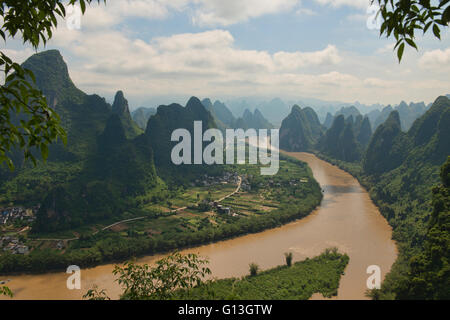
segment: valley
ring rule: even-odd
[[[131,208],[122,215],[92,224],[86,224],[79,228],[34,234],[29,231],[20,234],[21,242],[28,247],[30,252],[26,255],[11,254],[4,250],[0,264],[0,273],[17,272],[48,272],[55,269],[64,269],[66,263],[75,264],[81,267],[90,267],[113,260],[121,260],[145,254],[151,254],[221,240],[278,226],[309,214],[320,202],[322,196],[319,187],[305,163],[285,157],[280,163],[280,174],[274,177],[259,175],[258,166],[244,165],[230,165],[222,176],[209,176],[205,174],[193,181],[191,186],[172,190],[162,189],[158,192],[136,198],[137,208]],[[127,220],[126,223],[116,224],[122,220]]]
[[[70,78],[67,66],[58,50],[48,50],[32,56],[23,64],[33,70],[39,87],[61,117],[61,124],[67,132],[67,146],[60,141],[50,146],[35,165],[25,160],[23,154],[14,149],[10,154],[15,170],[11,171],[5,164],[0,169],[1,242],[0,273],[18,297],[36,297],[22,279],[46,283],[54,277],[61,283],[67,265],[78,265],[88,274],[88,286],[95,283],[112,291],[115,298],[121,295],[110,275],[113,264],[136,258],[141,262],[152,262],[173,250],[198,251],[211,259],[213,276],[221,278],[246,276],[248,264],[257,261],[264,270],[279,266],[282,254],[293,250],[296,260],[316,257],[328,248],[335,247],[350,258],[345,264],[345,275],[327,279],[338,299],[379,299],[444,298],[448,296],[448,173],[450,102],[448,96],[440,96],[430,105],[412,103],[361,111],[354,106],[329,107],[325,118],[324,108],[294,105],[281,123],[279,135],[282,154],[274,176],[261,174],[267,167],[251,164],[196,163],[175,163],[171,154],[178,142],[172,139],[172,133],[180,128],[197,142],[185,144],[182,157],[206,148],[208,139],[195,139],[211,129],[222,134],[227,129],[234,128],[267,130],[274,127],[257,107],[252,112],[248,105],[235,117],[223,102],[191,97],[185,105],[174,103],[132,113],[123,91],[117,90],[112,103],[95,94],[89,95],[78,89]],[[367,266],[380,266],[384,281],[381,288],[366,292]],[[62,298],[80,298],[79,294],[51,287]],[[221,160],[224,153],[221,147],[213,153]],[[229,283],[225,280],[217,285],[219,291]],[[54,295],[38,285],[50,298]],[[321,290],[298,296],[304,298]],[[275,99],[277,106],[283,101]],[[37,155],[40,150],[30,150]]]
[[[349,257],[349,262],[339,283],[337,299],[366,299],[366,281],[369,276],[366,272],[367,267],[374,264],[380,266],[383,279],[398,255],[395,242],[391,240],[392,230],[373,203],[367,193],[351,175],[311,154],[303,153],[292,153],[291,156],[307,163],[318,182],[324,190],[324,197],[319,208],[306,217],[277,228],[184,250],[180,253],[196,253],[209,259],[213,277],[220,279],[248,275],[248,265],[253,262],[258,264],[263,271],[283,264],[284,252],[292,252],[294,262],[318,256],[327,248],[336,247],[340,253],[346,253]],[[82,290],[68,290],[65,285],[68,274],[60,272],[37,275],[11,275],[4,277],[11,280],[8,285],[16,294],[16,299],[79,299],[94,285],[105,289],[109,297],[117,299],[122,290],[115,281],[112,272],[115,264],[108,264],[82,270]],[[137,259],[137,263],[153,263],[163,255],[151,255]],[[325,268],[323,271],[330,276],[329,269]],[[321,295],[312,295],[314,299],[321,298]]]

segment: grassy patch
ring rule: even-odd
[[[294,263],[291,267],[285,266],[281,266],[261,272],[255,276],[248,276],[241,278],[235,278],[211,281],[196,288],[188,292],[179,292],[178,299],[211,300],[225,300],[229,299],[238,300],[307,300],[315,293],[320,293],[325,297],[331,297],[337,295],[340,279],[349,261],[349,257],[345,254],[338,253],[336,249],[330,249],[317,257]]]

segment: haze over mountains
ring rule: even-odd
[[[134,110],[131,114],[133,120],[141,129],[145,130],[146,128],[147,123],[149,119],[152,115],[156,114],[157,111],[156,108],[152,108],[140,107],[138,109]]]
[[[279,98],[275,98],[271,100],[265,100],[261,98],[236,98],[225,102],[230,111],[235,115],[241,116],[247,108],[249,110],[259,109],[262,114],[276,127],[280,127],[283,119],[287,117],[291,110],[291,105],[297,105],[301,107],[311,107],[317,114],[321,123],[329,128],[331,124],[330,116],[334,117],[344,112],[346,116],[350,113],[355,117],[359,114],[368,116],[371,123],[374,129],[380,124],[386,120],[390,111],[398,109],[402,117],[402,126],[403,130],[408,130],[414,120],[425,112],[430,105],[426,106],[424,102],[417,103],[411,102],[409,105],[403,101],[398,105],[394,106],[385,106],[380,104],[366,105],[358,102],[352,103],[325,101],[318,99],[311,99],[305,98],[297,101],[289,100],[283,100]],[[383,112],[386,107],[387,109]]]
[[[416,103],[412,102],[409,104],[403,101],[399,105],[392,107],[391,105],[383,106],[378,104],[369,106],[358,103],[351,104],[336,102],[328,102],[315,99],[305,99],[305,101],[311,101],[312,104],[307,104],[303,102],[289,104],[278,98],[267,101],[255,98],[236,99],[224,102],[218,100],[213,103],[210,98],[206,98],[201,101],[207,110],[211,112],[219,128],[241,128],[245,129],[252,128],[264,128],[268,129],[273,128],[280,128],[283,120],[290,114],[291,109],[290,105],[296,105],[302,108],[309,107],[314,110],[320,122],[326,129],[330,128],[335,118],[340,115],[344,115],[345,119],[352,115],[355,120],[358,116],[367,117],[371,125],[373,131],[381,124],[386,121],[390,113],[395,110],[399,111],[402,130],[406,132],[417,118],[424,114],[431,104],[427,106],[424,102]],[[156,108],[147,108],[141,107],[131,113],[133,119],[143,130],[151,115],[156,114]]]

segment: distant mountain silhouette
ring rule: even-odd
[[[134,110],[131,114],[131,116],[133,120],[141,129],[145,130],[146,128],[147,123],[149,119],[152,115],[156,114],[157,111],[156,108],[152,108],[140,107],[138,109]]]
[[[326,115],[325,122],[324,120],[323,126],[327,129],[329,129],[332,125],[334,118],[331,113],[328,112]]]
[[[294,105],[288,117],[283,120],[280,130],[280,148],[289,151],[310,151],[319,139],[325,130],[320,123],[316,113],[310,108],[301,109],[298,105]]]
[[[270,129],[274,127],[262,114],[259,109],[255,109],[253,113],[249,109],[245,109],[242,117],[236,118],[234,116],[225,104],[219,101],[215,101],[213,105],[210,99],[207,98],[201,101],[206,109],[210,112],[214,119],[216,124],[219,129],[224,130],[228,128],[239,129]]]
[[[370,121],[368,117],[367,116],[363,118],[361,125],[358,125],[357,129],[357,133],[356,137],[358,142],[360,143],[363,148],[366,148],[369,143],[372,136],[372,130]]]
[[[353,118],[355,118],[362,114],[360,112],[356,107],[352,106],[349,106],[351,107],[343,107],[338,111],[336,112],[335,117],[336,117],[343,114],[344,118],[349,118],[347,117],[353,116]]]
[[[227,128],[232,128],[236,120],[234,116],[231,112],[226,105],[219,101],[217,101],[213,104],[209,98],[205,98],[207,99],[202,100],[202,103],[206,109],[210,112],[213,117],[218,128],[223,131]]]
[[[273,125],[266,119],[265,118],[259,110],[260,109],[256,109],[253,113],[248,110],[250,109],[246,109],[242,117],[237,119],[234,124],[234,128],[238,128],[247,129],[251,128],[254,129],[269,129],[273,128]]]
[[[424,102],[405,104],[407,103],[403,101],[394,109],[399,112],[402,129],[404,131],[408,131],[413,124],[415,120],[425,113],[427,109],[427,108]]]

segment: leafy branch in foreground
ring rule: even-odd
[[[183,255],[176,252],[160,260],[152,267],[146,264],[142,265],[138,265],[133,262],[128,262],[122,267],[116,266],[113,272],[114,275],[118,276],[117,282],[124,288],[122,299],[141,300],[167,300],[173,298],[175,291],[180,289],[189,290],[201,284],[206,275],[211,274],[211,270],[207,267],[208,261],[199,257],[194,254]]]
[[[438,4],[433,5],[431,0],[377,0],[372,0],[372,4],[377,1],[380,6],[380,12],[383,22],[380,31],[380,36],[384,35],[388,38],[393,35],[396,40],[396,44],[394,50],[397,49],[397,55],[400,62],[404,53],[405,43],[418,50],[415,40],[416,32],[420,30],[424,34],[431,30],[436,38],[441,39],[441,29],[449,26],[450,18],[450,0],[440,0]]]
[[[65,144],[67,140],[66,134],[60,123],[60,118],[49,106],[46,98],[41,91],[35,88],[35,77],[31,71],[12,61],[4,52],[0,52],[0,70],[3,74],[4,83],[0,87],[0,164],[6,163],[12,171],[14,167],[11,152],[17,148],[23,151],[24,159],[31,159],[36,166],[36,158],[34,150],[40,151],[42,157],[45,161],[48,156],[48,145],[60,138]],[[86,3],[90,4],[93,0],[72,0],[68,2],[60,0],[0,0],[0,15],[2,23],[0,30],[0,36],[6,42],[7,38],[13,38],[19,34],[23,41],[24,45],[29,44],[36,50],[41,43],[45,45],[52,36],[53,29],[57,27],[57,17],[66,17],[65,5],[75,5],[79,2],[83,15],[86,9]]]
[[[94,300],[111,300],[107,295],[105,289],[99,290],[98,286],[96,284],[91,290],[90,288],[84,296],[83,294],[83,299]]]
[[[0,286],[0,295],[4,295],[12,298],[13,296],[13,294],[11,290],[6,286],[2,286],[1,288]]]

